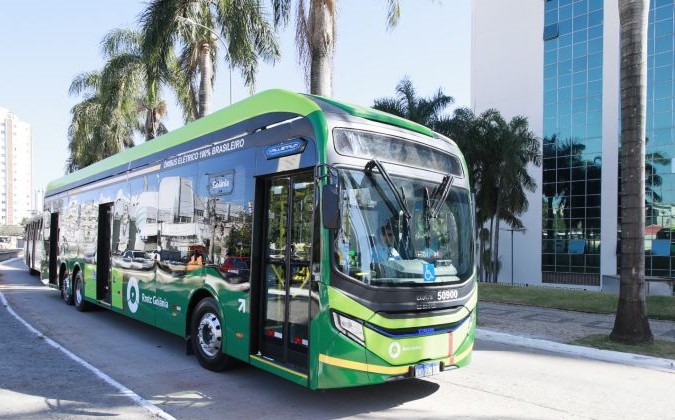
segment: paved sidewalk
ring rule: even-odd
[[[575,339],[594,334],[609,334],[613,327],[615,315],[605,315],[536,307],[521,305],[516,305],[479,301],[478,308],[478,327],[486,330],[564,343],[569,343]],[[675,321],[650,320],[650,326],[655,338],[661,340],[675,341]]]

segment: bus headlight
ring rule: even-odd
[[[365,337],[362,323],[358,321],[343,315],[336,312],[332,312],[333,323],[336,329],[350,338],[362,345],[365,346]]]

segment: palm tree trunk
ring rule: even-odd
[[[621,180],[621,257],[619,302],[613,330],[610,335],[611,340],[632,343],[653,341],[653,337],[647,316],[645,294],[644,228],[645,224],[645,172],[644,167],[645,153],[647,28],[649,0],[619,0],[621,52],[620,80],[621,96]]]
[[[199,56],[200,81],[199,96],[199,119],[210,113],[210,105],[212,93],[212,80],[213,78],[210,52],[211,48],[207,42],[204,42],[201,46]]]
[[[487,282],[494,282],[495,278],[494,274],[495,272],[495,268],[493,262],[492,256],[494,255],[494,248],[493,244],[494,234],[495,216],[493,215],[490,220],[490,260],[488,264],[490,268],[487,278]]]
[[[308,33],[310,54],[310,93],[328,97],[332,97],[332,69],[335,43],[335,6],[333,0],[312,0],[309,12]]]

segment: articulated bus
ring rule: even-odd
[[[469,363],[475,334],[477,296],[473,209],[466,164],[455,143],[418,124],[367,108],[350,105],[321,97],[270,89],[178,129],[54,181],[47,187],[42,225],[42,281],[61,292],[61,299],[83,312],[94,304],[186,338],[186,349],[204,367],[218,372],[243,361],[311,389],[346,387],[428,376]]]

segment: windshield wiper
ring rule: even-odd
[[[407,219],[411,219],[411,214],[408,208],[407,204],[405,200],[403,189],[399,192],[385,169],[379,161],[374,159],[365,164],[365,173],[370,176],[372,176],[372,171],[375,166],[377,168],[396,199],[397,203]]]
[[[453,175],[445,175],[439,187],[435,189],[433,194],[429,201],[431,201],[431,210],[428,217],[435,219],[440,211],[442,205],[446,200],[453,183],[454,179]]]

